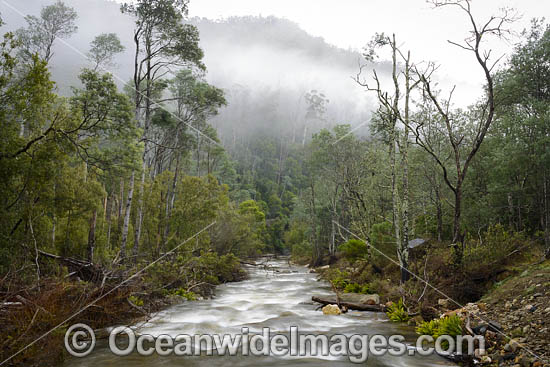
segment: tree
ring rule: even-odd
[[[510,225],[518,230],[540,228],[544,233],[544,240],[548,257],[550,253],[550,155],[549,142],[550,126],[550,92],[548,88],[550,81],[550,25],[544,25],[543,21],[534,19],[530,29],[523,32],[523,40],[516,47],[507,67],[495,75],[495,92],[498,103],[496,107],[497,122],[494,134],[495,142],[493,166],[499,173],[499,177],[495,180],[506,194],[505,202],[508,207]]]
[[[99,68],[114,66],[113,59],[115,55],[124,51],[125,47],[121,43],[118,37],[115,33],[104,33],[97,36],[91,43],[91,47],[87,55],[94,64],[93,70],[95,71]]]
[[[56,38],[68,38],[78,30],[75,22],[78,16],[74,9],[66,5],[61,1],[57,1],[55,4],[42,8],[40,17],[30,15],[25,17],[28,25],[27,28],[20,28],[16,33],[22,45],[21,47],[22,57],[26,62],[30,62],[32,55],[36,54],[47,62],[54,56],[52,48]]]
[[[316,90],[312,90],[304,95],[307,105],[302,142],[302,146],[304,147],[307,136],[307,130],[308,126],[312,121],[321,120],[323,119],[326,112],[326,105],[330,102],[328,98],[323,93]]]
[[[154,107],[158,107],[154,93],[159,91],[161,79],[175,68],[188,68],[193,66],[204,69],[202,62],[203,53],[198,44],[198,31],[194,26],[187,24],[181,24],[187,12],[187,1],[181,0],[139,0],[133,3],[126,3],[121,6],[121,11],[135,18],[134,40],[135,48],[133,85],[134,95],[135,115],[143,131],[144,150],[142,160],[139,200],[136,217],[133,252],[137,256],[140,242],[141,226],[143,219],[143,201],[146,170],[151,161],[149,145],[152,141],[150,134],[151,121]],[[126,205],[127,209],[123,234],[123,248],[126,244],[129,218],[133,197],[129,194]],[[129,192],[133,192],[134,188],[135,174],[131,175]]]
[[[387,46],[391,49],[392,70],[393,94],[382,90],[380,79],[375,70],[373,74],[375,86],[370,86],[368,82],[361,79],[362,70],[366,65],[362,65],[356,78],[358,84],[376,93],[380,105],[377,114],[378,130],[383,133],[389,147],[389,153],[391,173],[392,219],[397,253],[401,270],[401,281],[405,282],[411,277],[408,270],[409,248],[409,158],[410,114],[411,94],[420,82],[412,80],[411,74],[414,67],[411,61],[410,52],[404,54],[398,48],[395,35],[389,37],[383,34],[377,34],[371,42],[364,55],[367,61],[372,61],[375,55],[376,48]],[[399,193],[399,177],[398,167],[402,172],[402,194]],[[397,123],[403,123],[404,129],[402,134]],[[400,85],[401,74],[404,78],[404,86]],[[397,160],[398,155],[402,160],[399,168]],[[404,66],[399,65],[399,60],[404,61]]]
[[[454,87],[447,100],[442,100],[433,88],[432,75],[436,68],[432,64],[427,71],[416,71],[423,88],[423,92],[434,106],[444,127],[450,146],[454,163],[454,178],[450,173],[442,158],[431,144],[425,137],[422,121],[415,121],[412,130],[418,144],[432,156],[441,168],[445,182],[454,194],[454,207],[453,242],[455,264],[462,263],[464,237],[461,227],[461,220],[463,196],[463,186],[469,166],[479,149],[494,119],[495,105],[494,83],[492,71],[501,59],[491,62],[491,50],[485,50],[482,45],[482,40],[492,36],[499,38],[506,37],[510,32],[507,26],[517,19],[509,9],[502,9],[502,14],[490,17],[486,22],[478,24],[473,15],[471,8],[471,0],[447,0],[441,1],[435,0],[431,3],[437,8],[450,6],[459,8],[466,16],[471,26],[470,35],[461,43],[448,41],[452,44],[472,53],[483,72],[486,83],[486,95],[468,115],[451,109],[451,99]],[[469,137],[467,131],[472,132]],[[470,124],[469,130],[465,127]]]
[[[171,93],[171,97],[164,100],[175,102],[176,108],[176,115],[179,120],[175,128],[176,138],[180,130],[189,126],[193,128],[195,132],[195,149],[196,174],[200,177],[201,150],[204,149],[207,155],[207,174],[211,173],[210,160],[211,153],[217,153],[219,155],[223,149],[219,144],[216,132],[211,129],[207,124],[208,119],[218,114],[219,109],[227,104],[223,90],[211,85],[194,75],[191,70],[181,70],[169,82],[169,90]],[[174,130],[167,131],[166,138],[170,138],[174,136]]]

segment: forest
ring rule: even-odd
[[[71,51],[83,68],[59,82],[51,75],[58,59],[57,48],[72,47],[68,40],[79,31],[76,20],[85,16],[63,1],[50,2],[34,15],[24,14],[24,26],[14,29],[1,13],[2,39],[0,45],[0,281],[1,359],[10,365],[56,365],[64,359],[60,346],[69,315],[100,328],[137,319],[175,303],[210,298],[218,285],[248,278],[243,267],[265,256],[287,257],[295,263],[318,269],[336,292],[379,293],[386,301],[403,301],[411,313],[426,315],[441,299],[439,289],[462,304],[479,301],[500,282],[534,267],[550,272],[550,25],[543,19],[536,19],[519,35],[508,28],[518,19],[513,9],[497,10],[488,19],[476,19],[474,0],[432,0],[433,13],[449,8],[471,29],[462,40],[451,40],[457,53],[467,54],[484,80],[478,101],[466,107],[457,107],[453,99],[454,90],[439,85],[439,65],[402,46],[403,34],[377,33],[366,38],[363,51],[334,50],[318,40],[310,54],[352,69],[353,82],[365,100],[359,103],[306,84],[300,91],[254,90],[243,86],[223,87],[209,81],[205,58],[199,27],[211,26],[209,38],[222,37],[224,26],[253,39],[255,35],[237,27],[294,27],[269,17],[233,18],[215,23],[190,18],[187,0],[140,0],[116,6],[133,27],[126,34],[102,33],[99,28],[91,44]],[[505,40],[513,45],[503,58],[492,53],[485,40]],[[295,31],[296,47],[306,47],[308,34]],[[125,78],[112,70],[124,55]],[[358,133],[351,121],[367,121],[366,133]],[[49,337],[32,342],[58,324],[62,326]],[[536,352],[548,357],[550,352],[544,345]]]

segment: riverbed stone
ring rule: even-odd
[[[370,294],[368,295],[364,295],[364,296],[360,298],[360,303],[366,304],[369,305],[376,305],[380,304],[380,298],[378,294]]]
[[[341,313],[341,311],[337,304],[330,304],[328,305],[327,305],[322,308],[323,314],[328,315],[340,315]]]

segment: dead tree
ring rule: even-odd
[[[463,242],[464,236],[461,230],[461,208],[463,196],[463,186],[469,166],[480,147],[493,121],[495,108],[494,87],[492,71],[502,57],[493,62],[491,60],[491,50],[485,50],[482,46],[482,41],[489,37],[506,38],[511,32],[507,27],[510,23],[514,22],[517,18],[510,9],[502,9],[502,14],[490,17],[485,23],[477,24],[471,9],[471,0],[432,0],[431,3],[437,8],[448,6],[456,7],[466,15],[471,27],[469,36],[461,43],[452,41],[448,42],[472,53],[483,72],[486,84],[486,95],[469,116],[469,121],[465,122],[463,114],[451,110],[451,99],[455,88],[452,89],[447,100],[442,100],[433,88],[433,81],[431,76],[437,68],[431,63],[426,71],[415,70],[422,85],[423,93],[435,108],[441,122],[452,153],[454,166],[452,175],[442,156],[430,143],[423,130],[424,126],[424,121],[415,121],[411,130],[416,139],[416,143],[432,156],[442,170],[444,181],[454,194],[454,215],[452,244],[454,251],[454,264],[461,264],[463,255]],[[467,136],[463,128],[466,123],[472,123],[474,127],[472,136]]]
[[[401,281],[405,282],[411,277],[408,269],[409,211],[408,151],[409,147],[410,123],[410,107],[411,93],[419,84],[419,80],[413,80],[413,66],[409,52],[405,54],[401,52],[397,46],[395,35],[389,37],[383,34],[377,34],[370,44],[365,57],[370,62],[373,58],[377,47],[387,46],[391,47],[393,95],[382,89],[381,82],[376,71],[373,71],[374,85],[371,85],[361,77],[362,71],[366,65],[361,66],[359,73],[356,78],[356,82],[368,90],[376,93],[380,105],[378,114],[384,124],[384,128],[388,137],[391,176],[392,210],[393,224],[397,253],[401,270]],[[400,156],[403,175],[401,186],[402,192],[400,196],[398,181],[398,156]],[[401,75],[405,77],[403,91],[400,80]],[[405,131],[401,131],[398,125],[400,121],[403,125]],[[405,65],[400,65],[400,61]]]

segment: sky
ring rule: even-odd
[[[190,0],[190,15],[215,19],[233,16],[254,15],[285,17],[297,23],[310,34],[322,37],[329,43],[344,48],[362,49],[376,32],[395,33],[399,44],[403,49],[411,51],[413,61],[433,61],[440,65],[438,75],[442,89],[449,89],[456,84],[455,101],[458,105],[469,104],[479,97],[484,79],[483,74],[473,55],[448,43],[447,40],[461,41],[467,33],[469,24],[465,14],[456,8],[434,9],[424,0],[342,0],[336,1],[321,0]],[[522,18],[512,26],[518,33],[529,25],[530,19],[550,14],[550,0],[474,0],[472,4],[474,15],[480,21],[486,19],[503,7],[513,7]],[[495,59],[503,54],[509,54],[519,37],[513,37],[509,42],[489,41],[485,46],[494,49]]]
[[[450,44],[447,40],[460,41],[466,36],[470,26],[466,14],[455,7],[446,7],[442,9],[435,9],[424,0],[341,0],[337,1],[321,0],[190,0],[189,11],[191,17],[202,17],[213,19],[250,15],[275,16],[288,19],[296,23],[307,32],[314,36],[322,37],[329,43],[345,49],[361,50],[369,41],[376,32],[395,33],[400,47],[403,51],[410,50],[413,62],[432,61],[439,65],[436,77],[440,83],[439,87],[445,94],[456,86],[453,98],[456,106],[465,107],[479,99],[483,91],[484,75],[473,54]],[[501,7],[513,7],[522,18],[512,26],[518,34],[529,25],[531,18],[550,15],[550,0],[472,0],[472,9],[475,17],[479,22],[487,20],[490,15],[498,13]],[[484,46],[493,50],[493,59],[510,54],[514,44],[521,38],[517,35],[506,42],[490,39]],[[21,7],[38,2],[37,0],[10,0]],[[500,65],[504,66],[505,58]],[[130,0],[115,0],[121,2]]]

